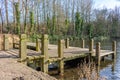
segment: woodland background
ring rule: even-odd
[[[105,39],[109,39],[113,37],[118,38],[120,37],[120,7],[116,7],[113,9],[109,9],[105,8],[101,9],[97,9],[93,6],[94,4],[93,0],[1,0],[0,3],[0,31],[1,35],[3,33],[18,34],[25,33],[29,35],[33,38],[35,38],[41,35],[42,34],[49,34],[50,39],[55,39],[64,38],[68,37],[72,39],[79,39],[83,38],[88,39],[94,38],[95,39],[101,39],[101,40]]]

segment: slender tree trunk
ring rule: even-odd
[[[31,35],[34,31],[34,14],[31,10],[30,15],[30,23],[31,29],[30,27]]]
[[[37,31],[39,32],[40,27],[39,26],[39,10],[37,8]]]
[[[6,22],[8,28],[9,25],[8,14],[8,4],[7,0],[5,0],[5,6],[6,18]]]
[[[46,21],[46,9],[45,4],[45,0],[43,0],[43,9],[44,21]]]
[[[55,34],[56,26],[56,11],[55,4],[56,0],[53,0],[53,13],[52,22],[53,26],[52,24],[52,30],[51,28],[52,32],[52,36],[53,35]]]
[[[2,12],[0,8],[0,12],[1,22],[2,24],[0,29],[1,35],[3,31],[3,25],[4,25],[3,21]]]
[[[14,0],[12,0],[13,2],[13,27],[14,25],[13,29],[14,30],[11,32],[15,33],[13,31],[14,31],[15,31],[16,25],[16,21],[15,16],[16,18],[15,8],[15,4]]]
[[[73,29],[72,29],[73,31],[73,35],[75,35],[75,23],[74,19],[75,13],[74,14],[75,8],[75,1],[73,0],[72,3],[73,4],[72,7],[72,23]]]
[[[17,20],[16,26],[17,26],[15,30],[16,35],[17,34],[20,34],[21,33],[20,26],[20,14],[19,7],[19,3],[17,3],[15,4],[16,16],[16,22]]]
[[[27,33],[27,12],[28,14],[27,4],[28,0],[26,0],[25,3],[25,12],[24,25],[24,33]]]

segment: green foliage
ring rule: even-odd
[[[98,41],[109,40],[111,39],[107,36],[108,37],[102,36],[96,36],[98,37],[94,37],[94,40]]]
[[[58,35],[53,35],[49,36],[49,39],[52,40],[56,40],[60,39],[60,36]]]
[[[56,18],[55,14],[52,18],[52,26],[51,31],[51,35],[54,35],[56,30]]]
[[[16,34],[20,34],[20,14],[19,7],[19,3],[16,3],[15,5],[16,17],[16,26],[18,27],[15,28],[15,32]]]
[[[51,31],[50,30],[51,28],[50,23],[50,19],[47,15],[47,29],[48,27],[47,31],[49,35]]]
[[[66,28],[65,32],[68,32],[68,30],[70,22],[68,19],[65,19],[65,30]]]
[[[112,36],[118,36],[120,34],[117,34],[117,31],[119,30],[117,30],[119,26],[119,21],[118,17],[114,16],[112,18],[112,25],[111,23],[112,27]]]
[[[30,15],[30,28],[31,34],[33,32],[34,28],[34,14],[31,10]]]
[[[98,10],[100,9],[92,9],[92,1],[91,1],[88,3],[84,0],[79,3],[81,4],[74,4],[78,1],[79,2],[80,0],[63,0],[65,1],[59,0],[51,0],[53,1],[45,0],[24,0],[24,3],[20,2],[22,1],[18,1],[16,2],[15,0],[12,2],[13,4],[9,4],[9,8],[10,7],[12,8],[4,9],[6,7],[5,4],[1,4],[2,7],[3,5],[3,9],[0,9],[1,32],[5,33],[4,32],[19,34],[23,31],[21,30],[24,29],[24,33],[29,34],[34,38],[35,34],[37,35],[37,33],[47,33],[52,37],[50,38],[56,39],[68,36],[73,40],[74,39],[86,38],[88,39],[95,38],[102,39],[108,37],[120,37],[120,16],[120,8],[115,7],[117,8],[110,10],[109,10],[105,8]],[[5,1],[8,1],[9,3],[9,0],[2,0],[1,3],[5,3]],[[31,7],[30,3],[34,3],[35,5]],[[5,17],[3,12],[6,12],[6,16]],[[21,13],[20,12],[21,9],[24,9]],[[6,26],[6,22],[10,24]],[[7,9],[9,13],[7,16]],[[12,7],[13,5],[15,3],[14,7]],[[85,5],[81,5],[84,3],[85,3]],[[80,12],[75,12],[76,10]],[[9,14],[13,14],[12,16]],[[28,21],[28,17],[29,15],[29,19]],[[8,22],[7,20],[8,17]],[[20,25],[21,22],[21,27]],[[61,3],[62,1],[62,5]]]
[[[25,18],[24,25],[24,33],[27,33],[27,25],[26,20]]]
[[[38,38],[40,39],[41,37],[42,36],[34,33],[30,35],[29,36],[30,41],[35,42],[37,37]]]
[[[90,40],[91,39],[93,38],[93,25],[92,24],[88,24],[87,27],[87,34]]]
[[[82,38],[83,28],[83,20],[80,16],[80,13],[78,12],[76,12],[75,19],[75,35],[78,37]]]
[[[69,25],[69,23],[70,23],[68,19],[65,19],[65,25],[67,29]]]

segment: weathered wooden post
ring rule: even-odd
[[[14,34],[12,38],[13,38],[13,48],[15,48],[15,43]]]
[[[64,55],[63,53],[64,45],[64,40],[59,40],[58,43],[58,57],[62,59],[59,61],[59,71],[61,76],[65,75],[64,74],[64,63],[63,59]]]
[[[69,48],[69,38],[68,38],[66,39],[65,40],[65,48]]]
[[[0,50],[3,50],[3,41],[2,43],[3,38],[4,37],[0,36]]]
[[[4,45],[3,50],[9,50],[9,45],[8,34],[4,34],[4,38],[3,36],[4,40]]]
[[[116,47],[116,41],[113,41],[112,44],[112,52],[113,50],[112,59],[114,60],[112,68],[113,73],[115,69],[115,66],[114,66],[116,62],[116,53],[117,47],[116,49],[117,45]]]
[[[48,35],[44,34],[43,36],[42,34],[42,44],[41,42],[42,46],[42,55],[44,55],[44,58],[42,58],[42,66],[41,70],[46,73],[48,73],[48,58],[49,60],[48,51],[48,41],[49,43],[48,39]]]
[[[39,53],[40,49],[40,44],[41,44],[39,39],[37,37],[36,42],[36,51],[38,51]]]
[[[26,43],[27,39],[26,41],[27,37],[26,34],[22,34],[18,37],[20,37],[19,48],[19,56],[22,62],[23,61],[26,59],[27,55],[27,48]]]
[[[100,71],[100,66],[98,66],[97,65],[96,70],[97,76],[96,74],[97,78],[96,76],[97,80],[99,80],[100,74],[99,75]]]
[[[92,38],[89,42],[89,51],[90,51],[92,56],[95,55],[93,50],[94,48],[94,40]]]
[[[116,57],[116,41],[113,41],[112,46],[113,55],[112,53],[112,59],[115,59]]]
[[[100,46],[100,42],[99,41],[96,45],[96,61],[98,66],[100,66],[100,57],[101,59],[100,54],[100,48],[101,50]]]
[[[85,40],[83,38],[81,41],[81,48],[85,48]]]

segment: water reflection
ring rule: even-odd
[[[101,76],[105,78],[107,80],[120,80],[120,42],[117,42],[117,56],[115,60],[111,60],[111,56],[109,56],[105,62],[101,62],[102,65],[99,67],[97,67],[97,71],[99,72],[99,76]],[[68,75],[63,78],[59,80],[78,80],[78,77],[77,79],[78,76],[76,76],[78,71],[77,68],[69,68],[71,69],[66,69],[65,71],[65,75]],[[102,44],[102,48],[105,49],[111,49],[111,42],[106,42],[108,43],[104,42],[106,43],[103,42]],[[77,44],[75,43],[73,44],[71,45],[73,45]],[[80,45],[79,43],[78,47]],[[78,45],[78,42],[77,43]]]

